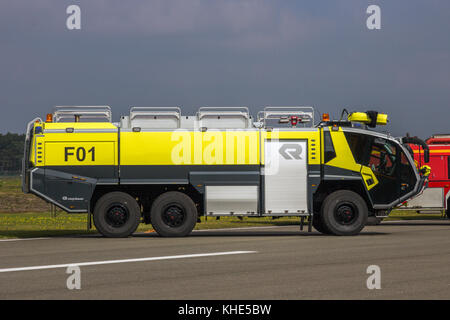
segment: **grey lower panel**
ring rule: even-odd
[[[112,165],[80,165],[74,166],[68,165],[66,166],[52,166],[38,167],[41,169],[46,169],[69,174],[83,177],[87,177],[100,180],[105,183],[118,184],[118,166]]]
[[[209,215],[257,215],[258,199],[258,186],[235,186],[206,186],[206,213]]]
[[[89,208],[89,205],[96,182],[96,180],[91,178],[75,176],[66,173],[48,169],[34,168],[30,174],[30,189],[32,193],[70,213],[79,213],[88,212]]]

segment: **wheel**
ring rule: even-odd
[[[315,229],[319,232],[325,234],[330,234],[330,233],[325,227],[322,221],[321,217],[319,213],[315,213],[313,217],[313,221],[312,224]]]
[[[151,211],[151,216],[152,226],[159,235],[165,237],[181,237],[189,235],[193,229],[197,221],[197,209],[192,199],[183,193],[179,192],[174,192],[167,192],[159,196],[153,203]]]
[[[325,228],[333,235],[345,236],[356,235],[363,229],[366,224],[368,217],[368,209],[364,200],[355,192],[347,190],[340,190],[332,193],[325,198],[322,208],[322,213],[321,217]]]
[[[101,234],[107,237],[113,237],[115,238],[126,237],[135,232],[140,222],[141,217],[140,208],[136,200],[127,193],[119,192],[112,192],[107,194],[106,194],[99,199],[95,207],[93,217],[94,215],[94,225]]]

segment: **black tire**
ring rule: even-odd
[[[151,216],[152,226],[159,235],[163,237],[183,237],[189,235],[197,222],[197,208],[191,198],[183,193],[172,191],[171,192],[167,192],[159,196],[153,203],[151,211]]]
[[[319,232],[325,234],[330,234],[330,233],[325,227],[322,221],[321,217],[319,213],[314,213],[313,220],[312,224],[315,229]]]
[[[94,225],[99,232],[106,237],[117,238],[127,237],[136,231],[141,219],[140,207],[135,199],[127,193],[119,192],[112,192],[106,194],[99,199],[95,206],[94,213]]]
[[[321,217],[325,228],[333,235],[344,236],[348,236],[357,235],[366,225],[368,217],[368,209],[364,199],[362,199],[360,195],[352,191],[346,190],[340,190],[332,193],[326,197],[322,207]]]

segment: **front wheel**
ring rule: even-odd
[[[173,191],[164,193],[154,200],[151,210],[151,218],[152,226],[159,235],[165,237],[181,237],[186,236],[191,233],[197,221],[197,209],[192,199],[183,193]]]
[[[126,237],[135,232],[140,222],[141,217],[140,208],[135,198],[126,193],[120,192],[110,192],[101,197],[95,206],[93,217],[94,219],[94,224],[97,230],[104,236],[117,238],[122,237]]]
[[[358,194],[352,191],[346,190],[340,190],[332,193],[326,197],[322,207],[322,213],[321,217],[325,228],[333,235],[346,236],[356,235],[365,227],[368,217],[368,208],[363,198]]]
[[[323,234],[330,234],[330,233],[326,228],[323,223],[322,218],[319,213],[314,213],[313,218],[312,224],[315,229],[319,232]]]

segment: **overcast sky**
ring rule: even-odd
[[[110,105],[116,118],[127,113],[130,106],[182,106],[185,114],[192,114],[198,106],[248,106],[254,111],[264,105],[311,105],[321,112],[328,112],[338,118],[341,108],[365,111],[371,109],[388,112],[391,122],[388,129],[395,135],[403,135],[407,132],[424,138],[434,133],[450,133],[450,1],[424,0],[369,1],[361,0],[330,1],[198,0],[71,0],[1,0],[0,5],[0,132],[23,132],[27,122],[36,116],[44,117],[55,105]],[[81,7],[81,30],[68,30],[66,26],[66,8],[73,3]],[[381,7],[381,30],[368,30],[366,26],[367,8],[371,3]]]

